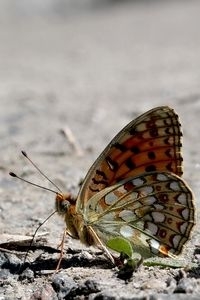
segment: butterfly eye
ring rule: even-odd
[[[65,214],[67,211],[70,205],[70,202],[67,200],[61,199],[63,200],[59,199],[59,201],[57,198],[56,205],[56,210],[57,210],[59,214]]]
[[[70,193],[64,194],[60,194],[58,193],[56,197],[55,205],[56,209],[56,210],[59,214],[63,214],[67,213],[68,209],[70,205],[74,205],[76,201],[71,195]]]

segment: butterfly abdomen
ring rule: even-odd
[[[73,229],[76,230],[76,234],[82,243],[86,245],[86,246],[90,246],[96,244],[92,234],[89,227],[88,226],[85,222],[83,218],[83,215],[76,212],[74,213],[76,214],[66,214],[65,221],[66,219],[67,228],[69,228],[72,224],[73,222]],[[72,227],[71,228],[72,230]]]

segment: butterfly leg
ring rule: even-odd
[[[105,252],[106,256],[109,258],[113,265],[115,265],[115,261],[113,257],[109,251],[99,238],[98,236],[91,226],[88,226],[88,230],[89,230],[97,245],[99,245],[101,249]]]
[[[66,230],[65,228],[63,235],[62,240],[59,246],[57,247],[60,248],[61,252],[60,253],[59,259],[55,272],[56,273],[59,271],[61,262],[62,260],[64,250],[64,246],[65,238],[68,233]]]

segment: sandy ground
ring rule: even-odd
[[[180,116],[184,133],[183,150],[185,170],[184,177],[193,189],[196,197],[197,214],[199,205],[200,175],[199,151],[200,147],[199,131],[200,101],[200,38],[199,34],[200,18],[200,1],[101,1],[88,1],[86,6],[77,2],[71,11],[67,5],[29,12],[21,7],[15,7],[6,14],[1,13],[0,40],[0,183],[1,198],[0,203],[0,234],[14,234],[14,242],[18,241],[17,235],[31,236],[38,225],[54,210],[54,194],[38,189],[9,177],[8,172],[12,170],[29,180],[51,187],[21,155],[20,150],[25,150],[47,175],[63,189],[76,194],[80,183],[94,160],[114,135],[129,121],[150,108],[161,105],[168,105],[174,108]],[[64,228],[63,220],[54,215],[39,231],[48,234],[37,241],[29,256],[32,265],[19,277],[16,273],[18,264],[22,262],[27,247],[19,243],[10,252],[0,251],[0,299],[161,299],[189,299],[199,299],[200,291],[199,267],[200,252],[196,247],[199,243],[199,223],[196,228],[179,262],[186,267],[177,269],[141,266],[128,283],[118,278],[116,273],[98,249],[89,249],[69,238],[66,243],[66,253],[62,263],[63,271],[53,276],[44,270],[54,269],[59,255],[56,250],[61,240]],[[82,157],[60,133],[60,129],[70,128],[83,153]]]

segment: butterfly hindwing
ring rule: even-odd
[[[87,202],[84,213],[86,217],[88,225],[92,226],[95,231],[105,244],[107,240],[115,236],[121,235],[129,239],[132,243],[134,250],[138,251],[144,256],[148,256],[152,253],[159,255],[179,254],[183,246],[188,239],[192,228],[194,225],[194,214],[193,195],[191,191],[184,181],[177,176],[170,173],[156,172],[145,173],[140,176],[124,180],[112,187],[107,188],[95,195]]]

